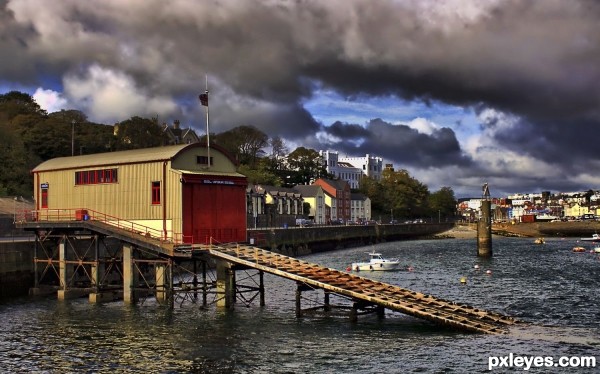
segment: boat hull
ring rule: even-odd
[[[390,262],[374,263],[364,262],[362,263],[353,263],[351,267],[353,271],[388,271],[397,270],[400,268],[400,264],[397,262]]]

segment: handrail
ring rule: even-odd
[[[124,219],[104,213],[90,209],[82,208],[71,208],[67,209],[54,209],[30,210],[21,212],[17,219],[18,222],[28,222],[51,221],[55,222],[78,221],[92,221],[99,222],[121,229],[136,233],[150,238],[157,239],[161,241],[176,244],[188,243],[195,244],[183,239],[188,239],[193,240],[193,236],[186,236],[181,233],[175,233],[171,230],[159,230],[130,220]]]

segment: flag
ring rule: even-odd
[[[199,99],[201,103],[202,106],[208,106],[208,91],[207,93],[201,94],[199,95]]]

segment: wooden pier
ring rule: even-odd
[[[220,245],[178,245],[143,232],[98,221],[67,221],[20,222],[19,227],[36,232],[35,258],[37,288],[41,282],[37,277],[37,265],[45,266],[41,278],[50,273],[57,276],[58,298],[63,299],[89,294],[90,302],[110,301],[119,295],[127,303],[136,303],[141,295],[153,294],[158,302],[172,305],[177,294],[196,299],[201,293],[206,306],[207,293],[215,291],[217,306],[232,307],[243,285],[236,285],[235,271],[243,269],[256,269],[260,276],[260,285],[248,287],[248,291],[259,293],[261,305],[264,305],[264,286],[262,276],[265,272],[295,281],[297,285],[296,298],[296,314],[301,315],[301,292],[310,289],[322,289],[325,293],[325,303],[329,304],[329,297],[332,293],[351,301],[350,316],[356,318],[358,311],[375,311],[382,316],[385,308],[450,328],[477,333],[500,334],[508,332],[508,327],[518,321],[511,317],[438,298],[342,271],[325,267],[252,246],[236,244]],[[207,263],[216,262],[216,281],[207,281]],[[121,243],[118,248],[105,244],[109,237]],[[77,244],[85,236],[90,242],[79,249]],[[115,276],[122,287],[114,287]],[[197,262],[201,263],[202,273],[198,272]],[[189,281],[182,279],[188,275],[193,279]],[[187,274],[178,276],[177,269]],[[326,304],[323,310],[331,310]]]
[[[508,326],[517,322],[514,318],[504,315],[445,300],[428,295],[334,269],[325,267],[251,246],[241,245],[228,245],[226,246],[202,246],[192,250],[207,252],[214,258],[256,269],[290,279],[306,285],[349,297],[358,302],[363,302],[392,310],[441,325],[467,331],[492,334],[499,334],[506,333]]]

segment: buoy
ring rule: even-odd
[[[492,273],[492,271],[491,270],[487,270],[486,273],[487,275],[491,275]]]
[[[461,284],[466,284],[467,282],[467,278],[465,277],[461,277],[460,280]]]
[[[409,272],[414,270],[415,269],[411,266],[409,266],[407,270],[409,271]]]
[[[346,271],[349,272],[351,271],[351,267],[350,266],[346,268]]]
[[[476,264],[475,266],[474,264],[474,269],[477,270],[481,269],[480,268],[478,264]]]

